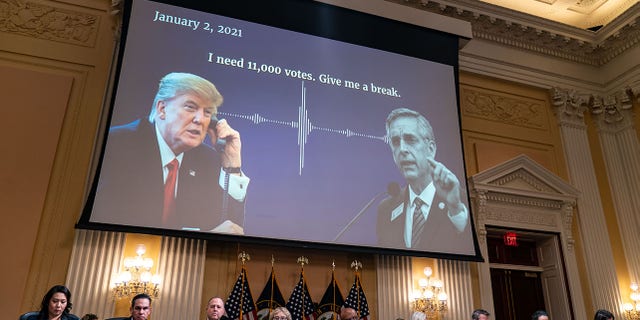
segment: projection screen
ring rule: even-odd
[[[219,239],[257,241],[286,241],[290,244],[344,247],[348,249],[427,256],[447,256],[470,260],[479,259],[467,193],[457,94],[457,36],[312,1],[277,1],[240,3],[221,1],[210,3],[137,0],[127,1],[120,54],[109,116],[100,162],[78,227]],[[419,191],[426,200],[420,207],[425,224],[410,229],[423,231],[422,241],[406,231],[415,206],[411,201]],[[401,121],[391,123],[392,136],[387,132],[386,121],[391,111],[400,109],[421,115],[431,124],[431,133],[413,116],[400,115]],[[184,90],[203,80],[212,83],[223,101],[216,109],[207,88]],[[173,173],[166,164],[177,155],[178,167]]]

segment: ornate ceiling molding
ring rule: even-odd
[[[462,0],[385,0],[398,4],[470,22],[474,38],[492,42],[511,47],[568,60],[579,63],[594,66],[602,66],[630,48],[640,45],[640,2],[633,6],[609,25],[595,32],[577,28],[499,7],[478,1]]]

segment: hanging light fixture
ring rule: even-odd
[[[640,320],[640,296],[639,287],[637,283],[633,282],[631,285],[631,291],[630,298],[633,302],[624,304],[624,311],[626,319],[635,320]]]
[[[414,311],[424,313],[427,319],[438,319],[442,313],[447,312],[447,301],[448,297],[443,288],[443,284],[442,280],[436,278],[432,278],[433,272],[432,267],[425,267],[423,271],[426,277],[419,279],[418,283],[420,289],[413,292],[413,298],[412,307]]]
[[[125,257],[123,264],[123,271],[118,274],[114,283],[113,294],[116,299],[127,298],[131,298],[136,295],[144,292],[154,298],[158,297],[159,292],[160,276],[156,274],[152,275],[150,271],[154,264],[153,259],[144,257],[146,250],[145,244],[139,244],[136,248],[136,257]]]

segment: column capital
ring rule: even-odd
[[[610,132],[617,132],[625,129],[633,125],[633,102],[634,96],[640,95],[640,83],[631,85],[624,89],[620,89],[608,95],[604,96],[594,95],[591,100],[590,109],[596,124],[601,131]]]
[[[585,126],[584,119],[584,113],[588,110],[592,96],[591,94],[586,93],[582,93],[572,89],[568,89],[553,87],[550,92],[552,100],[551,102],[561,125],[570,125],[583,127]]]

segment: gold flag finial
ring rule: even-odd
[[[300,256],[299,258],[298,256],[297,263],[301,264],[302,268],[303,268],[305,264],[309,264],[308,258],[304,256]]]
[[[243,266],[245,263],[245,262],[250,260],[250,255],[243,251],[238,254],[238,259],[240,259]]]
[[[360,261],[356,260],[354,260],[351,264],[351,268],[354,268],[357,273],[359,269],[362,269],[362,263]]]
[[[336,259],[332,260],[332,265],[331,263],[332,269],[332,271],[335,271],[335,260]]]
[[[274,265],[275,259],[272,253],[271,258],[271,264],[272,268]]]

